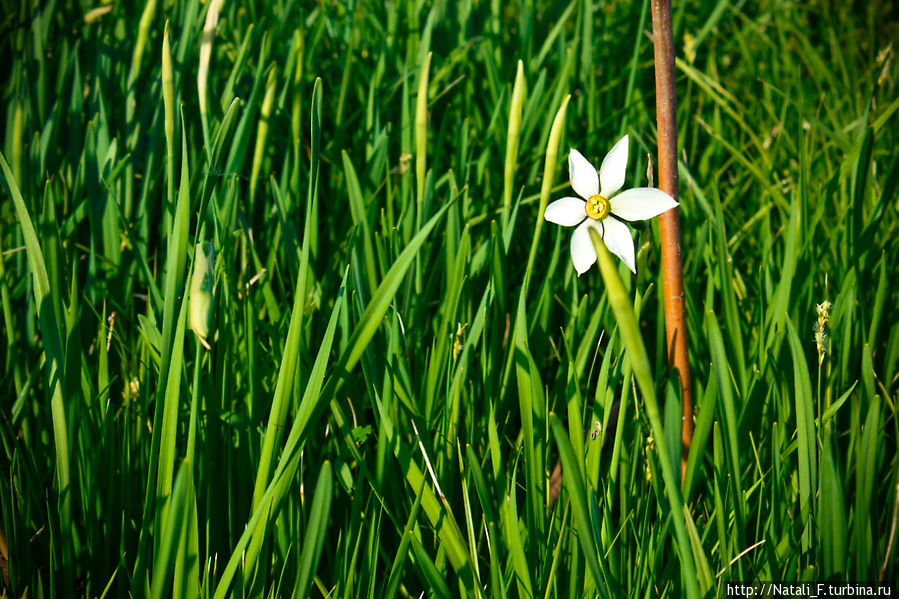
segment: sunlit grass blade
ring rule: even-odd
[[[307,530],[299,557],[299,564],[296,581],[293,590],[293,596],[298,597],[308,596],[326,538],[326,534],[330,512],[333,489],[333,477],[331,463],[326,460],[321,467],[312,500],[307,526]]]
[[[655,444],[659,459],[672,519],[675,528],[676,544],[679,550],[681,570],[688,597],[692,599],[699,597],[696,572],[685,524],[681,514],[689,518],[689,512],[685,510],[680,488],[679,478],[675,476],[674,469],[665,445],[661,440],[665,438],[655,394],[649,362],[632,306],[610,254],[600,236],[591,228],[590,234],[597,256],[597,261],[624,344],[630,356],[634,375],[643,397],[643,406],[655,438],[659,440]]]
[[[179,540],[185,525],[186,506],[192,481],[190,464],[182,463],[178,470],[178,474],[173,486],[173,492],[166,507],[168,526],[164,533],[160,533],[160,545],[157,557],[154,561],[154,565],[151,599],[159,599],[170,595],[173,569]]]
[[[184,347],[187,313],[188,315],[188,299],[185,294],[175,329],[172,347],[168,362],[168,371],[161,400],[163,407],[162,416],[156,428],[160,429],[160,437],[157,472],[157,476],[154,487],[155,523],[154,528],[156,532],[155,543],[156,552],[160,551],[161,545],[167,533],[166,520],[171,512],[170,507],[173,481],[180,407],[181,376],[184,359]]]
[[[253,508],[257,508],[268,485],[271,468],[276,459],[276,447],[282,435],[287,414],[299,356],[309,265],[309,257],[312,221],[310,217],[315,200],[313,195],[313,203],[307,206],[305,233],[300,257],[299,274],[296,285],[289,326],[279,369],[277,382],[274,392],[256,474],[253,496]]]
[[[527,517],[528,529],[541,536],[545,533],[544,507],[543,458],[543,433],[546,417],[544,388],[535,362],[528,346],[524,293],[519,301],[515,322],[513,349],[523,441],[524,445],[525,479],[527,491]]]
[[[444,497],[439,497],[429,483],[421,469],[413,462],[411,452],[399,442],[395,426],[383,406],[379,405],[379,412],[382,419],[382,428],[388,439],[387,442],[394,454],[408,484],[420,494],[422,508],[435,530],[442,547],[458,578],[458,583],[464,587],[467,592],[472,592],[476,585],[475,574],[470,562],[472,558],[468,552],[463,536],[455,518],[449,508]]]
[[[254,569],[257,555],[244,553],[251,539],[258,534],[257,530],[266,528],[284,497],[299,464],[299,450],[302,444],[311,415],[317,408],[323,397],[329,397],[321,390],[325,380],[325,372],[330,355],[339,317],[342,311],[346,309],[346,298],[344,292],[346,277],[345,273],[337,299],[313,366],[308,378],[302,400],[278,462],[277,468],[255,508],[224,569],[215,591],[215,598],[221,598],[229,595],[234,576],[242,561],[248,565],[249,572]],[[255,546],[258,552],[259,542]]]
[[[178,381],[169,381],[172,365],[180,370],[182,357],[176,361],[163,358],[160,363],[159,380],[166,383],[159,385],[156,395],[153,422],[158,424],[153,427],[150,466],[144,503],[139,545],[135,562],[133,579],[139,594],[144,585],[143,577],[149,566],[147,552],[149,548],[151,521],[155,522],[158,532],[164,508],[155,502],[170,495],[172,471],[161,475],[155,456],[160,456],[160,461],[168,464],[169,469],[173,467],[175,451],[174,445],[177,422],[177,390],[173,387],[169,396],[169,385],[179,386]],[[163,356],[178,351],[183,356],[183,329],[187,303],[185,298],[178,310],[178,297],[185,285],[185,272],[189,243],[190,180],[187,154],[186,137],[182,137],[182,166],[180,187],[171,230],[168,236],[161,345]],[[163,423],[167,409],[170,414],[168,424],[168,440],[163,445]],[[181,343],[177,342],[175,326],[176,318],[181,329]],[[175,398],[167,403],[169,397]]]
[[[40,244],[27,208],[4,155],[0,152],[0,166],[10,195],[14,204],[17,219],[23,235],[34,296],[34,308],[38,315],[41,333],[48,355],[46,363],[47,386],[50,391],[50,403],[55,453],[56,492],[62,545],[60,551],[62,577],[59,584],[65,585],[72,583],[72,500],[73,490],[71,486],[70,469],[69,424],[66,417],[63,374],[64,361],[62,338],[65,325],[59,312],[61,307],[53,304],[50,283]]]

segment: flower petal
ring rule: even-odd
[[[619,194],[610,200],[610,206],[612,214],[629,221],[650,219],[671,209],[679,204],[667,193],[656,188],[643,187],[630,189]]]
[[[600,169],[601,191],[601,195],[608,198],[622,187],[625,179],[628,156],[628,143],[629,139],[626,134],[617,142],[604,158]]]
[[[588,160],[575,149],[571,149],[569,155],[569,172],[571,185],[578,194],[585,199],[597,194],[599,190],[599,178],[596,170]]]
[[[619,257],[628,267],[632,272],[636,274],[635,265],[635,256],[634,243],[629,229],[624,223],[610,216],[599,222],[599,227],[603,230],[602,235],[605,243],[610,252]]]
[[[581,275],[590,268],[597,258],[588,229],[595,221],[588,219],[575,229],[572,236],[570,246],[572,262],[578,274]]]
[[[581,223],[587,217],[585,209],[586,203],[582,198],[566,197],[548,204],[543,217],[548,221],[562,226],[569,227],[574,226]]]

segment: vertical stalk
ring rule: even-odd
[[[666,330],[669,366],[678,372],[681,386],[682,408],[682,428],[681,477],[683,478],[693,434],[693,407],[684,310],[684,294],[679,225],[679,209],[675,208],[659,216]],[[659,188],[678,199],[675,62],[670,0],[651,0],[656,91],[659,171]]]
[[[429,72],[432,55],[430,51],[426,57],[419,73],[417,96],[416,100],[414,137],[415,141],[416,189],[415,235],[421,230],[425,205],[427,146],[427,102],[429,79]],[[422,275],[422,267],[419,256],[417,260],[417,266],[415,272],[415,285],[416,293],[421,293],[423,284]]]
[[[167,188],[165,215],[174,214],[175,198],[174,185],[175,179],[174,175],[175,133],[175,101],[173,68],[170,39],[169,22],[166,21],[163,34],[163,40],[161,58],[161,79],[164,108],[164,130],[166,141],[166,170]],[[170,223],[171,216],[166,221]],[[171,228],[169,223],[166,230]]]
[[[136,146],[139,139],[140,123],[134,123],[137,99],[136,86],[140,71],[145,47],[146,47],[156,10],[157,0],[149,0],[144,7],[139,24],[126,89],[126,126],[130,134],[128,141],[128,147],[133,150]],[[131,219],[133,205],[134,165],[133,161],[128,161],[126,168],[124,205],[123,209],[125,220]]]

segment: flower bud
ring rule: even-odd
[[[191,328],[206,348],[210,347],[206,339],[208,335],[211,320],[214,278],[214,249],[211,242],[206,241],[196,245],[193,272],[190,289],[190,324]]]

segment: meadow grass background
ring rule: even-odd
[[[56,596],[589,597],[716,596],[730,580],[894,580],[897,575],[899,307],[897,65],[894,55],[899,22],[892,3],[675,2],[683,269],[697,422],[682,493],[662,483],[661,469],[680,465],[678,390],[666,367],[656,222],[636,224],[637,276],[617,265],[641,335],[623,335],[598,268],[576,278],[569,256],[570,230],[541,223],[544,202],[570,193],[565,158],[573,146],[597,164],[622,133],[631,134],[627,186],[647,185],[647,158],[655,149],[652,47],[648,2],[434,1],[224,3],[214,37],[202,34],[209,3],[153,0],[109,5],[59,2],[7,3],[0,25],[3,106],[0,295],[2,302],[0,554],[6,596]],[[203,241],[214,248],[213,287],[189,293],[194,268],[203,276]],[[566,466],[560,499],[551,509],[549,477],[560,457]],[[208,351],[190,328],[209,305]],[[815,337],[823,302],[830,301],[821,353]],[[662,426],[653,433],[646,409],[659,402]]]

